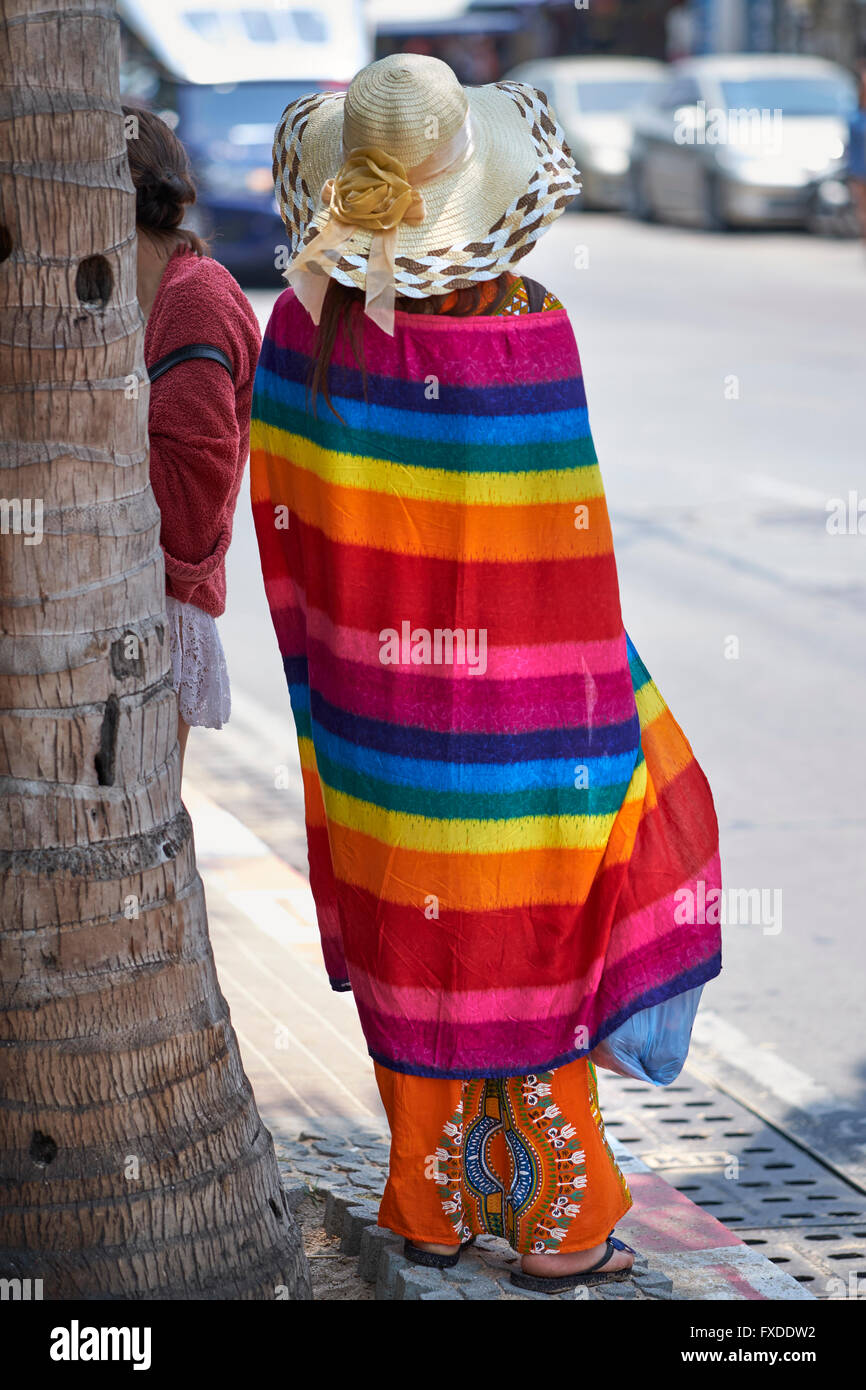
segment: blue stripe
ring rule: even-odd
[[[371,434],[382,434],[412,439],[433,440],[440,444],[453,442],[499,446],[535,443],[575,441],[589,437],[588,413],[585,407],[551,411],[542,416],[512,412],[508,415],[448,413],[441,400],[427,402],[425,411],[364,403],[331,392],[332,404],[346,424],[329,415],[318,420],[319,428],[330,427],[333,449],[346,448],[345,427]],[[278,418],[271,419],[267,404],[272,401],[282,409],[304,416],[306,391],[300,383],[280,378],[259,366],[256,378],[255,418],[274,424],[281,424]],[[305,432],[311,432],[312,419],[305,422]]]
[[[626,632],[627,656],[629,664],[633,688],[636,692],[652,680],[648,670],[642,661]]]
[[[435,731],[416,726],[403,726],[352,714],[333,706],[308,687],[305,658],[284,661],[299,735],[311,734],[310,718],[325,731],[348,742],[397,757],[430,759],[447,763],[497,764],[568,759],[573,765],[593,758],[610,757],[631,753],[635,757],[640,749],[640,728],[637,710],[629,720],[619,723],[578,728],[551,728],[514,734],[477,732],[463,733]]]
[[[487,794],[512,794],[535,788],[574,789],[576,759],[533,760],[517,763],[459,764],[397,756],[363,747],[334,735],[317,722],[310,722],[315,749],[337,765],[349,768],[361,775],[390,783],[433,790]],[[628,784],[635,767],[635,750],[613,757],[593,757],[585,760],[587,787],[593,789]]]
[[[438,384],[438,400],[432,402],[428,397],[428,379],[410,381],[397,377],[368,373],[366,398],[371,404],[396,408],[413,408],[427,413],[436,405],[447,414],[465,415],[542,414],[587,406],[583,378],[570,376],[558,380],[530,383],[519,382],[478,387]],[[279,377],[282,383],[292,381],[306,389],[310,360],[306,355],[287,348],[280,348],[267,335],[263,343],[259,368]],[[329,387],[333,398],[360,401],[365,399],[361,372],[356,368],[343,367],[332,363],[329,374]]]

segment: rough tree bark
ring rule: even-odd
[[[283,1199],[271,1139],[260,1120],[216,978],[189,817],[180,800],[175,698],[170,684],[159,517],[148,476],[142,318],[136,300],[134,203],[119,102],[119,35],[111,0],[0,0],[0,68],[13,83],[0,89],[0,664],[0,918],[0,1275],[42,1279],[44,1298],[308,1298],[311,1285],[299,1233]]]

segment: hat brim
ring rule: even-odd
[[[426,215],[418,225],[401,224],[397,230],[395,281],[397,293],[413,297],[443,294],[482,280],[495,278],[529,251],[536,240],[558,218],[581,188],[579,174],[562,131],[544,93],[523,84],[508,81],[467,89],[474,148],[469,160],[422,186]],[[336,175],[342,163],[343,92],[326,92],[304,97],[288,105],[278,126],[274,143],[274,178],[282,218],[288,232],[292,257],[321,231],[329,216],[321,200],[321,186]],[[345,247],[332,275],[342,284],[364,288],[372,233],[359,228]]]

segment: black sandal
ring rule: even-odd
[[[637,1251],[612,1235],[606,1241],[604,1255],[589,1269],[573,1274],[554,1277],[533,1276],[520,1272],[513,1272],[510,1277],[512,1284],[528,1291],[555,1294],[581,1286],[593,1286],[610,1282],[620,1282],[632,1276],[634,1266],[605,1273],[600,1272],[616,1250],[623,1250],[636,1255]]]
[[[464,1249],[474,1244],[477,1237],[473,1236],[462,1244],[456,1251],[448,1255],[423,1250],[406,1237],[404,1241],[404,1257],[411,1263],[423,1267],[443,1269],[456,1266]]]

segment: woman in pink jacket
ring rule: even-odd
[[[145,109],[123,108],[135,135],[128,141],[129,163],[135,188],[138,241],[137,293],[146,322],[144,354],[151,380],[149,423],[151,484],[161,513],[161,543],[165,559],[166,599],[173,681],[178,697],[178,739],[182,764],[190,726],[221,728],[230,714],[230,686],[216,619],[224,612],[226,595],[225,557],[231,539],[233,516],[248,452],[252,384],[260,345],[260,333],[253,309],[229,271],[210,257],[204,242],[180,224],[196,195],[184,147],[164,121]]]

